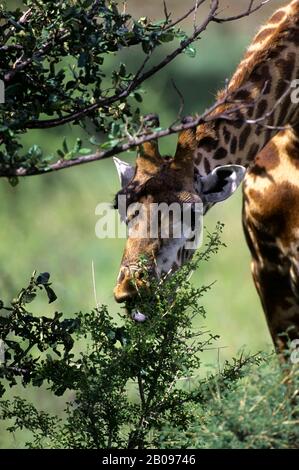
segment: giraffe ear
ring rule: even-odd
[[[203,202],[212,203],[216,203],[224,200],[230,197],[236,190],[242,181],[245,175],[246,169],[245,167],[238,165],[226,165],[215,168],[210,174],[206,176],[201,178],[200,181],[201,185],[200,192]]]
[[[123,188],[128,185],[134,176],[135,172],[135,167],[132,166],[126,162],[123,161],[113,156],[113,160],[115,164],[118,174],[120,181],[122,189]]]

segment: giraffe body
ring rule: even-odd
[[[209,117],[211,121],[197,127],[196,131],[197,149],[195,156],[195,164],[201,174],[207,174],[214,168],[220,165],[231,163],[239,164],[248,167],[254,160],[257,155],[278,132],[278,128],[286,126],[294,127],[298,121],[298,102],[292,101],[292,83],[299,78],[299,0],[294,0],[285,7],[275,12],[266,24],[255,37],[229,83],[227,90],[223,90],[218,93],[218,101],[224,100],[226,94],[229,100],[219,105]]]
[[[216,122],[197,127],[197,139],[199,145],[195,160],[199,173],[208,172],[219,164],[235,162],[248,168],[243,188],[243,228],[252,257],[251,269],[255,284],[258,291],[272,338],[279,350],[283,350],[289,338],[294,339],[299,338],[299,139],[298,104],[290,100],[291,91],[286,92],[292,81],[299,78],[299,1],[295,0],[275,12],[264,27],[257,34],[231,80],[227,89],[247,103],[255,102],[253,106],[240,111],[240,118],[231,123],[217,117],[220,111],[216,109]],[[245,124],[245,119],[256,121],[257,125]],[[217,98],[222,99],[224,92],[220,92]],[[207,135],[211,136],[206,147]],[[277,130],[282,126],[286,126],[285,130]],[[223,105],[224,109],[231,105]]]
[[[299,141],[293,129],[279,132],[272,140],[259,154],[254,163],[247,172],[243,188],[243,225],[246,238],[252,257],[251,269],[254,281],[262,303],[271,335],[276,346],[281,350],[285,348],[288,338],[293,339],[299,338]]]

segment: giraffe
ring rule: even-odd
[[[122,188],[118,194],[126,195],[129,202],[138,201],[147,207],[153,202],[180,203],[202,201],[205,213],[215,204],[230,197],[245,177],[244,189],[243,222],[246,239],[252,255],[252,270],[254,281],[260,296],[274,344],[282,351],[286,344],[283,334],[288,328],[292,338],[299,338],[299,310],[298,303],[299,289],[299,223],[296,207],[299,202],[299,166],[297,162],[299,146],[299,127],[296,100],[292,99],[291,87],[298,74],[299,60],[299,0],[294,0],[276,11],[256,35],[225,90],[220,91],[217,96],[217,103],[207,121],[193,129],[184,130],[179,135],[177,147],[174,157],[161,157],[156,140],[146,143],[139,149],[135,168],[115,158]],[[140,254],[146,254],[150,272],[156,276],[177,268],[193,256],[193,250],[186,249],[186,238],[165,240],[161,237],[135,239],[128,237],[114,294],[117,302],[131,301],[136,294],[136,288],[142,288],[144,284],[137,261]],[[135,212],[127,214],[127,220],[131,220],[138,216]]]
[[[244,233],[252,256],[251,266],[252,276],[262,304],[271,336],[277,349],[282,355],[287,346],[288,340],[299,339],[299,211],[299,190],[298,186],[299,176],[299,129],[294,128],[281,131],[270,141],[257,156],[253,165],[248,169],[243,186],[243,212],[242,217]]]

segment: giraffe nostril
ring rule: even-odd
[[[125,275],[124,271],[121,271],[118,277],[118,281],[119,283],[123,282],[124,278],[125,280]]]
[[[133,282],[131,274],[127,268],[121,270],[119,274],[116,286],[114,290],[114,295],[116,302],[121,303],[126,302],[132,299],[136,296],[137,293],[135,283]]]

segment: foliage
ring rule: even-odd
[[[195,331],[191,323],[196,316],[206,316],[201,304],[202,296],[210,286],[195,288],[190,281],[190,275],[199,263],[216,253],[221,245],[220,234],[223,226],[219,224],[216,231],[210,234],[206,248],[200,255],[171,277],[166,276],[146,293],[140,291],[137,302],[120,315],[119,322],[115,322],[104,305],[89,313],[78,313],[74,319],[63,319],[62,314],[56,312],[53,318],[36,317],[28,312],[28,306],[39,289],[45,289],[49,296],[49,274],[33,276],[28,287],[22,291],[9,308],[3,306],[9,314],[0,318],[0,333],[7,346],[6,358],[1,370],[2,382],[14,387],[17,375],[21,377],[23,385],[41,386],[44,381],[57,396],[70,389],[74,398],[67,404],[65,420],[39,410],[21,397],[1,401],[1,418],[11,420],[10,432],[23,427],[32,432],[33,437],[28,447],[75,448],[120,448],[216,446],[238,445],[248,423],[243,412],[244,424],[238,421],[236,404],[243,392],[248,393],[248,408],[255,402],[258,414],[259,404],[249,388],[242,388],[240,378],[247,377],[254,364],[259,365],[267,359],[261,355],[241,356],[230,364],[226,363],[222,370],[205,379],[199,377],[201,353],[212,345],[217,336],[202,329]],[[270,411],[274,405],[279,412],[278,418],[288,416],[288,421],[293,424],[288,402],[280,407],[276,399],[279,393],[281,404],[285,396],[284,386],[273,388],[273,400],[267,404]],[[262,434],[269,417],[268,412],[257,428],[253,420],[246,435],[252,435],[252,429]],[[283,436],[283,443],[294,443],[295,427],[290,425],[288,434]],[[132,315],[141,310],[147,321],[139,323],[132,321]],[[262,442],[274,447],[282,438],[274,437]],[[277,378],[278,371],[275,376],[266,378],[263,391]],[[218,434],[219,420],[227,429],[225,433]],[[258,382],[252,379],[251,388],[256,387]],[[253,416],[248,411],[248,420]],[[261,439],[251,444],[261,443]]]
[[[60,394],[64,392],[67,385],[54,382],[57,374],[57,368],[63,369],[74,355],[70,353],[74,343],[71,335],[78,325],[78,319],[65,319],[61,320],[62,314],[57,312],[50,318],[43,316],[37,317],[28,311],[28,306],[36,297],[38,290],[45,290],[50,303],[56,300],[56,295],[50,286],[48,273],[43,273],[38,276],[33,273],[29,285],[21,290],[18,296],[12,300],[11,305],[6,307],[0,300],[0,308],[2,312],[7,311],[6,315],[0,316],[0,338],[4,349],[5,361],[4,366],[0,368],[0,378],[7,380],[10,386],[17,385],[16,377],[21,375],[23,385],[30,383],[36,386],[40,386],[44,379],[45,370],[49,375],[48,379],[53,376],[53,390]],[[50,350],[61,359],[55,361],[48,351]],[[4,393],[4,387],[0,384],[0,395]],[[41,355],[37,357],[34,351],[38,351]]]
[[[299,375],[298,367],[293,366],[286,376],[282,375],[275,354],[258,367],[247,366],[243,371],[244,378],[232,387],[222,387],[217,376],[210,380],[205,399],[200,401],[194,409],[194,419],[187,431],[177,426],[174,429],[172,424],[164,428],[160,435],[160,447],[165,448],[175,448],[179,447],[196,448],[263,449],[280,449],[287,448],[298,449],[299,445],[299,402],[298,397]],[[293,385],[287,387],[287,381]]]
[[[43,149],[34,144],[25,152],[19,137],[30,129],[55,127],[70,122],[83,127],[89,135],[91,148],[111,148],[123,137],[136,132],[142,119],[139,108],[142,96],[139,86],[138,79],[143,67],[139,71],[129,70],[123,61],[124,51],[137,46],[142,49],[147,59],[159,45],[175,40],[184,41],[185,35],[181,31],[172,27],[168,17],[161,21],[151,22],[146,18],[135,19],[117,6],[117,2],[108,0],[49,0],[45,9],[44,1],[24,0],[22,7],[11,10],[4,3],[0,5],[1,24],[0,35],[0,77],[5,82],[5,104],[1,105],[0,128],[0,143],[2,147],[0,154],[0,174],[10,174],[21,168],[32,172],[47,168],[50,162],[90,153],[92,149],[84,147],[80,139],[70,146],[65,139],[55,154],[45,155]],[[119,55],[119,60],[114,62],[115,68],[111,69],[111,55]],[[97,136],[105,135],[109,137],[100,142]],[[17,182],[16,178],[11,178],[12,185]]]

